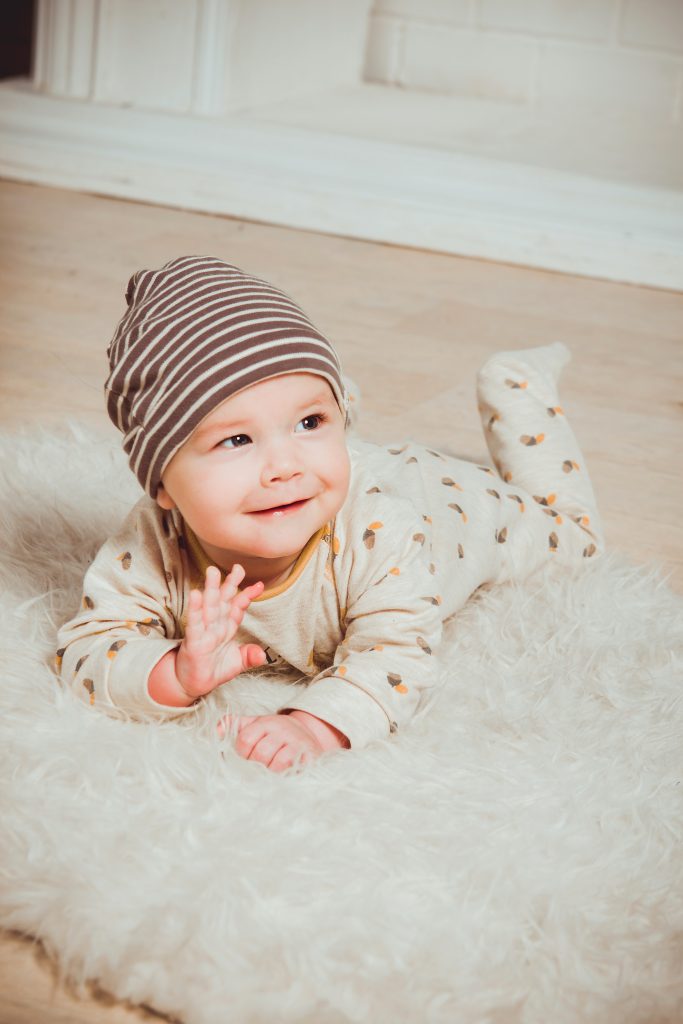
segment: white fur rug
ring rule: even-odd
[[[50,667],[57,624],[77,606],[85,563],[138,495],[119,450],[74,428],[66,433],[0,439],[2,614],[0,753],[2,761],[0,923],[39,937],[70,979],[96,979],[108,991],[194,1024],[343,1024],[661,1024],[683,1020],[682,700],[683,606],[656,571],[633,567],[616,554],[588,564],[571,579],[552,570],[525,585],[482,592],[450,626],[440,694],[405,734],[360,752],[336,752],[297,775],[278,776],[240,759],[214,735],[215,705],[187,723],[152,726],[108,720],[61,690]],[[276,707],[286,682],[245,680],[228,691],[233,706],[248,710]]]

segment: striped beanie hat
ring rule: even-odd
[[[257,382],[283,374],[305,371],[326,378],[345,417],[348,411],[348,399],[338,358],[329,341],[318,332],[300,308],[279,289],[216,258],[196,256],[174,259],[157,271],[141,270],[130,279],[126,294],[128,308],[118,325],[108,349],[110,373],[105,385],[108,415],[124,436],[123,446],[129,458],[129,464],[145,491],[155,498],[166,465],[203,419],[227,398]]]

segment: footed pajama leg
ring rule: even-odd
[[[570,352],[564,344],[557,342],[547,346],[495,354],[480,370],[477,382],[477,396],[487,444],[496,468],[505,482],[526,492],[538,508],[532,507],[534,527],[547,551],[562,561],[574,562],[600,553],[604,547],[603,534],[594,493],[578,442],[560,404],[557,383],[562,369],[570,359]]]

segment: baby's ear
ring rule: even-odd
[[[177,507],[175,503],[162,484],[160,484],[158,488],[155,500],[162,509],[170,511]]]

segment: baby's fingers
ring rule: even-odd
[[[230,640],[236,635],[237,631],[243,620],[246,611],[252,600],[260,595],[264,589],[264,584],[260,581],[237,593],[231,602],[221,602],[221,610],[225,623],[225,639]]]
[[[257,716],[238,716],[234,717],[227,713],[217,724],[217,730],[221,739],[225,737],[226,733],[231,730],[234,724],[237,733],[245,726],[250,724],[256,720]]]
[[[190,641],[199,637],[203,632],[204,621],[203,620],[203,596],[201,591],[194,589],[190,591],[187,608],[186,629],[186,639]]]
[[[221,602],[229,602],[237,593],[240,585],[246,574],[244,569],[240,564],[235,563],[230,571],[227,575],[220,589]]]
[[[251,601],[251,594],[243,597],[241,591],[230,602],[221,602],[220,610],[221,616],[221,633],[223,641],[232,641],[236,634],[245,614],[246,609]],[[256,595],[261,592],[263,584],[257,584],[254,593]]]
[[[221,576],[220,570],[215,566],[209,566],[206,571],[205,580],[205,586],[203,596],[203,620],[205,627],[209,628],[213,626],[221,614],[222,610],[221,605],[221,586],[220,582]]]
[[[258,667],[266,663],[267,658],[264,650],[256,644],[245,644],[240,647],[240,652],[242,659],[243,670],[245,671],[251,668]]]
[[[263,581],[257,581],[236,594],[231,604],[231,616],[239,623],[250,603],[255,599],[261,595],[265,588]]]
[[[205,595],[213,592],[218,594],[221,584],[221,573],[217,566],[211,565],[207,567],[205,575],[205,586],[204,591]]]
[[[289,744],[279,749],[268,765],[269,770],[276,772],[281,772],[296,766],[299,768],[307,764],[311,759],[310,754],[304,749],[298,749],[294,746]]]

